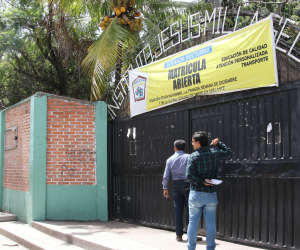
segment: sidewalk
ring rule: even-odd
[[[127,223],[123,223],[115,221],[103,222],[81,222],[59,221],[47,221],[45,222],[34,222],[33,227],[41,231],[59,239],[86,249],[103,249],[144,250],[178,250],[187,249],[186,242],[177,242],[175,239],[175,232],[136,225]],[[217,250],[253,250],[258,248],[217,240]],[[206,249],[205,237],[203,237],[204,241],[200,242],[197,242],[197,250]],[[182,237],[186,240],[186,234]]]

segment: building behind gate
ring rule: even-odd
[[[177,104],[131,118],[121,116],[108,125],[109,161],[109,217],[126,221],[131,221],[154,227],[175,230],[175,220],[173,204],[167,202],[162,194],[162,178],[166,161],[173,153],[173,142],[177,139],[184,139],[187,143],[186,152],[192,153],[191,137],[194,132],[201,130],[207,131],[210,139],[218,138],[231,148],[233,152],[231,157],[223,161],[219,170],[219,177],[224,183],[218,188],[217,233],[219,238],[271,248],[284,249],[300,249],[300,197],[297,192],[300,188],[300,176],[299,153],[300,81],[299,64],[277,50],[280,87],[255,89],[222,95],[195,97]],[[205,223],[202,216],[198,232],[205,235]],[[168,188],[172,192],[172,182]]]

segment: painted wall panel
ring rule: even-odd
[[[29,204],[29,192],[25,192],[16,190],[8,189],[4,189],[3,192],[3,211],[17,215],[19,221],[26,223],[28,222]]]
[[[97,206],[95,196],[96,198],[96,186],[86,185],[47,185],[46,211],[46,220],[80,220],[84,221],[93,220],[97,220]]]

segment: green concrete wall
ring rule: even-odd
[[[97,216],[97,220],[106,221],[108,220],[108,195],[107,178],[108,180],[107,171],[107,106],[105,102],[97,102],[95,108],[95,125],[96,147],[96,166],[97,188],[97,209],[98,213]]]
[[[97,214],[96,191],[96,186],[82,185],[47,185],[46,214],[46,220],[75,220],[84,221],[93,220],[97,220]]]
[[[41,94],[37,94],[31,97],[30,129],[30,148],[29,171],[29,215],[28,222],[30,225],[32,221],[41,221],[45,220],[46,216],[46,156],[47,138],[46,140],[47,132],[47,96]]]
[[[2,205],[3,189],[4,189],[3,184],[4,166],[4,150],[5,144],[4,146],[5,130],[5,112],[0,112],[0,211],[3,210]]]
[[[96,148],[96,173],[97,185],[93,186],[85,185],[47,185],[46,183],[47,123],[47,96],[52,96],[48,94],[38,93],[31,97],[30,132],[29,179],[29,193],[13,190],[3,188],[4,150],[5,118],[4,111],[0,112],[0,209],[16,214],[19,220],[27,223],[31,225],[32,221],[55,220],[83,220],[81,221],[95,220],[108,221],[107,164],[107,105],[103,102],[95,102],[95,126]]]
[[[18,220],[25,223],[28,223],[29,207],[29,193],[10,189],[5,189],[4,187],[3,192],[3,211],[9,212],[14,214],[18,216]]]

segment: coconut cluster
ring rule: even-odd
[[[112,18],[110,18],[107,16],[105,16],[101,22],[100,24],[100,28],[102,28],[102,30],[105,30],[108,25],[112,20]]]
[[[120,5],[118,6],[113,6],[111,7],[113,10],[115,14],[111,16],[105,16],[101,22],[99,27],[103,29],[101,30],[105,30],[106,28],[113,19],[113,18],[117,16],[118,17],[118,21],[120,25],[126,25],[129,29],[131,31],[138,31],[142,29],[143,25],[143,20],[140,18],[141,14],[140,12],[133,11],[135,2],[136,1],[132,0],[130,1],[126,1],[127,3],[123,2],[125,1],[120,1]]]

